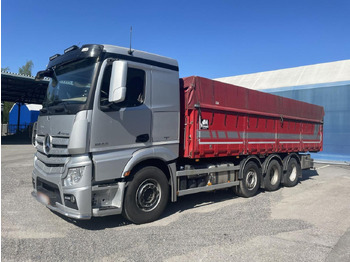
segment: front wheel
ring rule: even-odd
[[[157,167],[150,166],[138,170],[126,190],[124,204],[124,215],[127,219],[136,224],[139,224],[151,222],[159,218],[166,206],[168,201],[169,191],[168,181],[164,173]]]

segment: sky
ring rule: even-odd
[[[34,62],[33,74],[46,68],[49,57],[57,53],[62,53],[68,46],[88,44],[111,44],[126,47],[130,44],[130,26],[133,26],[132,48],[177,59],[179,63],[180,77],[195,75],[210,78],[217,78],[341,60],[350,59],[350,0],[237,0],[165,1],[149,0],[145,1],[123,0],[76,1],[72,0],[1,0],[1,67],[9,67],[11,72],[17,73],[19,68],[29,60]]]

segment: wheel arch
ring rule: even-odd
[[[126,181],[130,181],[138,170],[139,170],[143,167],[150,166],[154,166],[160,169],[165,175],[168,181],[171,188],[171,201],[176,202],[176,187],[175,189],[176,181],[176,160],[178,156],[172,151],[165,147],[152,147],[139,150],[134,153],[124,168],[122,175],[126,180]]]
[[[126,180],[132,179],[133,177],[137,172],[138,171],[144,167],[151,166],[157,167],[158,168],[164,173],[168,180],[170,180],[171,177],[170,172],[166,163],[164,160],[157,158],[148,158],[150,159],[145,159],[141,161],[134,164],[129,171],[130,173],[131,174],[126,177]]]
[[[240,169],[238,174],[238,178],[241,180],[243,177],[243,172],[246,165],[249,161],[251,161],[255,162],[258,166],[260,169],[262,166],[260,159],[256,156],[254,155],[250,155],[252,156],[249,156],[244,159],[240,162]]]
[[[301,164],[300,157],[297,153],[292,153],[288,154],[285,158],[284,156],[283,163],[283,170],[284,172],[287,171],[289,161],[291,161],[289,160],[293,158],[298,162],[299,166]]]
[[[126,177],[128,175],[128,171],[130,175],[135,168],[135,167],[139,167],[143,165],[145,166],[149,165],[153,165],[163,170],[163,168],[165,173],[171,177],[172,173],[167,167],[177,159],[178,157],[174,152],[166,147],[149,147],[151,148],[146,148],[138,150],[132,154],[132,156],[125,166],[123,170],[122,177]]]
[[[281,156],[276,154],[272,154],[270,155],[266,158],[264,160],[262,164],[262,172],[263,176],[265,175],[269,164],[272,160],[277,160],[283,169],[283,161],[281,157],[279,157]]]

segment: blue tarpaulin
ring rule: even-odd
[[[19,131],[23,131],[35,122],[37,121],[40,111],[42,107],[41,105],[31,104],[21,104],[15,103],[9,113],[9,130],[8,130],[10,134],[13,134],[17,132],[17,128]],[[18,126],[18,112],[20,109],[20,114],[19,129]]]

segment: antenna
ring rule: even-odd
[[[134,49],[133,51],[131,47],[132,45],[132,25],[130,28],[130,48],[128,52],[129,55],[132,55],[134,51]]]

